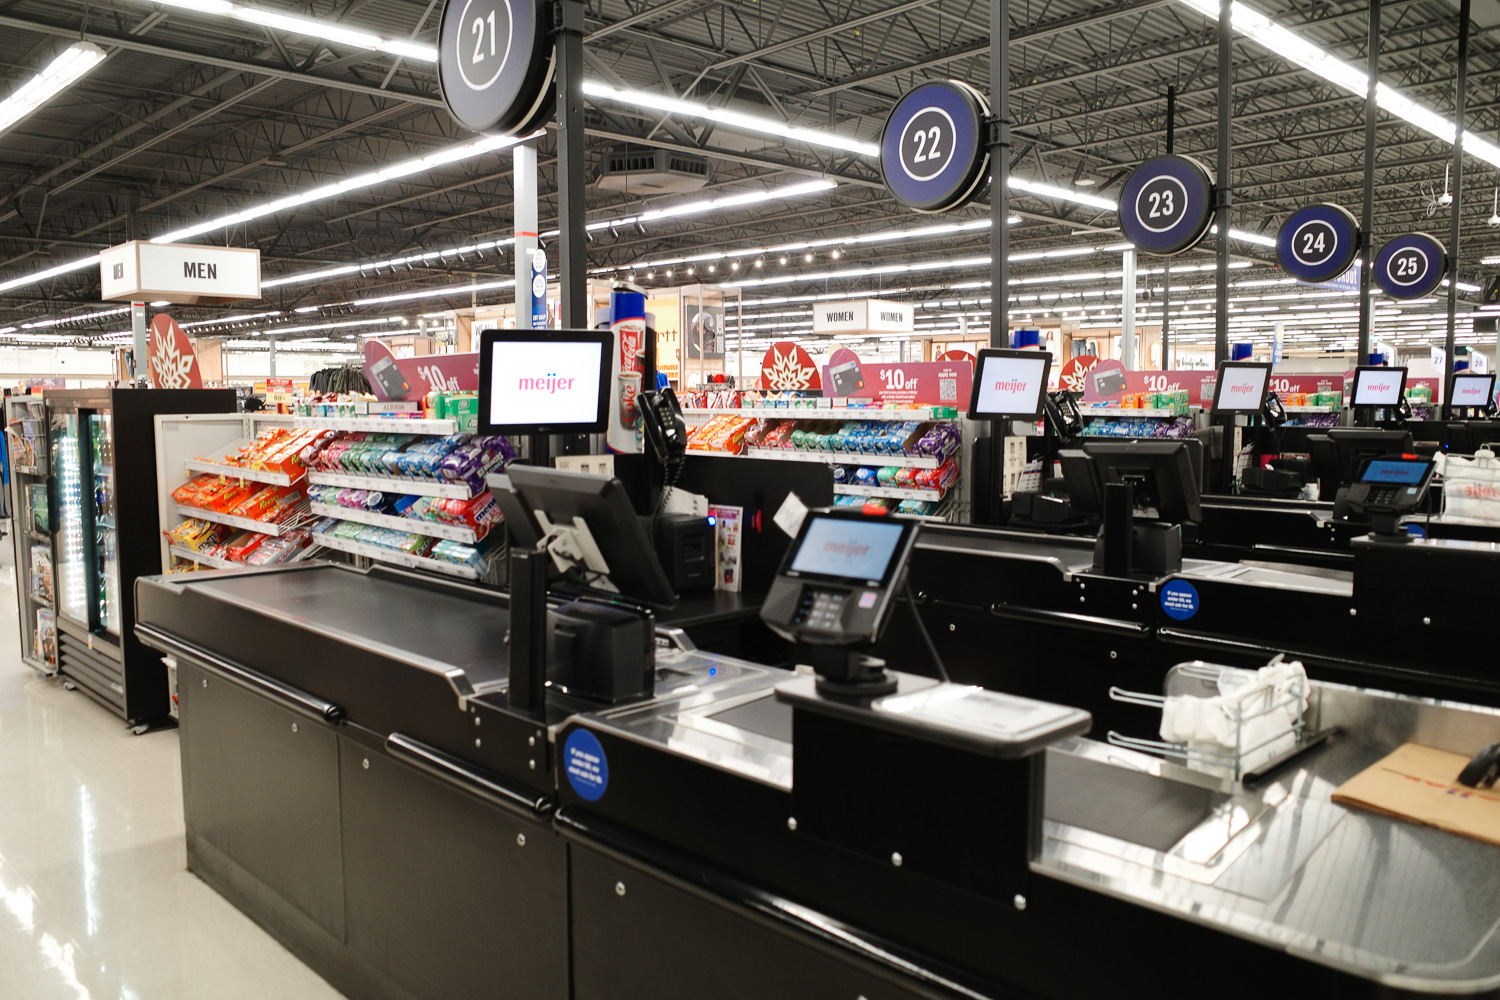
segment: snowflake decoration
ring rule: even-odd
[[[801,365],[797,358],[798,348],[794,345],[789,345],[786,353],[782,355],[773,344],[771,348],[772,364],[764,369],[764,376],[768,388],[779,391],[788,390],[804,390],[810,387],[812,378],[816,373],[816,367]]]
[[[1083,392],[1085,388],[1085,375],[1092,369],[1093,365],[1087,365],[1080,363],[1063,373],[1061,377],[1062,387],[1066,390],[1074,392]]]
[[[191,372],[196,362],[195,355],[179,353],[170,328],[160,328],[154,331],[150,365],[157,388],[191,388]]]

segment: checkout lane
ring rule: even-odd
[[[178,659],[190,867],[342,989],[369,997],[727,997],[858,995],[874,998],[1099,996],[1171,939],[1174,959],[1150,967],[1164,994],[1213,987],[1236,996],[1287,988],[1347,996],[1452,993],[1500,995],[1497,894],[1487,880],[1500,848],[1331,802],[1336,788],[1410,739],[1467,756],[1495,734],[1496,712],[1335,686],[1317,677],[1297,682],[1293,756],[1260,786],[1105,742],[1113,723],[1079,707],[1115,687],[1162,691],[1162,595],[1177,581],[1197,587],[1204,615],[1219,587],[1348,603],[1344,581],[1329,574],[1171,558],[1171,531],[1137,515],[1129,493],[1176,494],[1133,468],[1130,452],[1115,455],[1113,541],[1052,538],[974,528],[932,528],[854,511],[807,516],[765,599],[764,623],[785,640],[797,673],[696,649],[679,630],[638,626],[666,578],[639,520],[617,518],[619,483],[517,466],[502,487],[538,529],[536,559],[507,597],[407,572],[318,565],[146,579],[137,586],[142,639]],[[1446,549],[1403,545],[1414,558],[1451,559]],[[1062,696],[1038,699],[1027,687],[1045,680]],[[405,615],[372,613],[372,591]],[[1154,709],[1132,704],[1131,734]],[[1151,455],[1158,474],[1180,458]],[[1138,552],[1153,569],[1131,573]]]

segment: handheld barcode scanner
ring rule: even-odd
[[[884,671],[885,662],[866,653],[880,639],[893,609],[895,595],[904,587],[907,563],[919,529],[919,521],[835,507],[808,513],[762,606],[762,620],[776,633],[794,644],[795,662],[815,669],[820,693],[848,697],[865,697],[895,692],[898,683]]]

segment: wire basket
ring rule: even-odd
[[[1106,736],[1110,744],[1179,761],[1196,771],[1228,776],[1235,781],[1302,747],[1309,685],[1301,664],[1288,664],[1289,669],[1270,674],[1195,661],[1174,666],[1168,673],[1162,696],[1111,688],[1108,695],[1115,701],[1159,709],[1166,713],[1181,709],[1201,712],[1205,728],[1220,737],[1183,741],[1134,737],[1111,731]],[[1268,667],[1282,667],[1280,655]],[[1184,704],[1196,698],[1198,705]]]

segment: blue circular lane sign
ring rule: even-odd
[[[1284,270],[1298,281],[1315,284],[1330,281],[1344,274],[1353,264],[1358,252],[1360,233],[1357,222],[1352,214],[1341,206],[1329,202],[1306,207],[1293,214],[1279,230],[1276,255]]]
[[[1196,589],[1189,581],[1175,578],[1164,585],[1160,593],[1160,603],[1163,610],[1170,618],[1180,621],[1188,619],[1196,615],[1200,607],[1200,597]]]
[[[1425,233],[1409,233],[1396,237],[1387,243],[1376,257],[1374,275],[1376,281],[1385,293],[1396,299],[1412,299],[1426,296],[1438,288],[1444,278],[1448,264],[1445,247],[1436,239]]]
[[[1209,232],[1214,206],[1214,177],[1202,163],[1188,156],[1168,155],[1147,161],[1133,171],[1124,184],[1118,210],[1121,227],[1126,238],[1140,250],[1158,256],[1175,255],[1195,246]]]
[[[889,116],[880,143],[880,166],[886,186],[899,203],[915,211],[931,213],[950,211],[971,201],[983,186],[989,163],[986,133],[989,108],[977,90],[959,81],[939,81],[921,85],[902,97]]]
[[[550,7],[542,0],[445,0],[439,27],[438,72],[441,95],[454,122],[469,130],[516,135],[530,133],[551,117],[554,101],[551,84],[555,67],[555,47],[547,33],[551,22]]]

